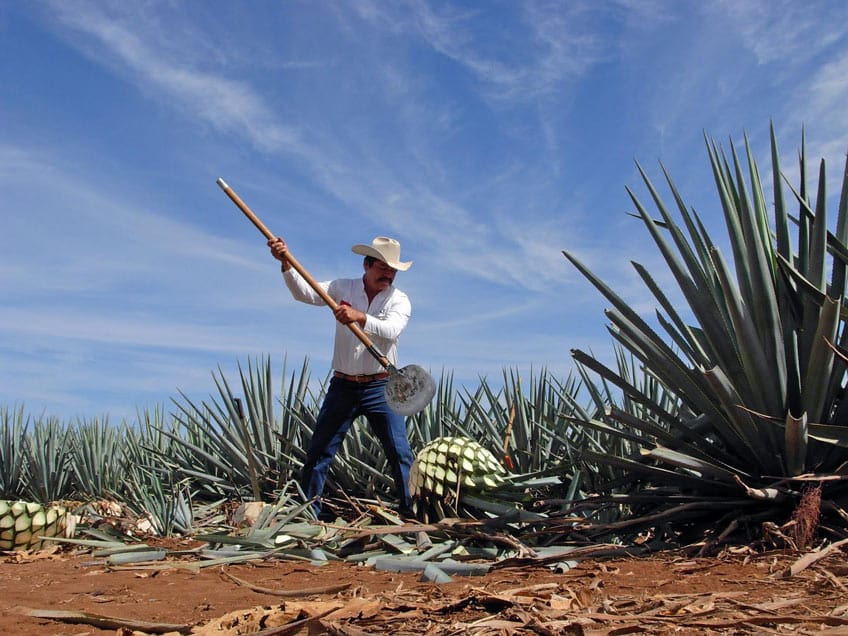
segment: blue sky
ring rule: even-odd
[[[629,264],[639,260],[661,280],[664,270],[641,223],[630,217],[626,185],[646,196],[633,163],[638,160],[659,183],[661,160],[686,198],[719,234],[722,225],[705,151],[704,133],[725,145],[747,133],[767,175],[768,123],[773,119],[790,177],[805,125],[809,156],[827,159],[831,193],[836,193],[848,142],[848,2],[833,1],[620,1],[512,2],[350,1],[21,2],[0,0],[0,219],[0,404],[67,419],[103,416],[133,420],[137,409],[168,403],[182,391],[199,400],[216,391],[210,374],[219,367],[234,380],[238,363],[270,354],[277,382],[285,355],[295,368],[308,356],[314,376],[324,377],[331,357],[332,314],[291,300],[262,238],[214,183],[222,176],[319,280],[359,275],[362,263],[349,247],[379,235],[395,236],[414,266],[395,281],[413,301],[413,317],[400,343],[400,365],[415,363],[474,386],[481,375],[497,383],[504,367],[568,374],[572,347],[612,355],[599,295],[567,262],[560,251],[571,250],[635,305],[650,313],[653,307]]]

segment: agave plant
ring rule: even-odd
[[[814,199],[806,183],[806,154],[802,137],[799,188],[789,186],[798,212],[794,217],[787,201],[775,133],[771,128],[773,227],[769,223],[764,186],[747,137],[744,163],[731,143],[730,157],[713,141],[707,140],[708,153],[728,234],[732,265],[709,235],[699,215],[685,204],[667,171],[663,171],[683,225],[679,225],[640,165],[640,173],[660,218],[655,220],[633,191],[627,190],[639,216],[659,249],[685,300],[687,312],[679,310],[643,265],[633,265],[658,304],[655,328],[570,252],[562,252],[613,305],[606,313],[614,340],[641,365],[643,375],[652,379],[654,390],[647,390],[625,374],[607,367],[594,356],[576,349],[572,354],[586,378],[598,377],[624,395],[625,409],[618,400],[609,400],[603,412],[578,419],[579,423],[627,441],[634,451],[616,456],[586,451],[581,459],[589,464],[614,466],[625,479],[608,483],[601,500],[632,503],[632,518],[617,525],[598,526],[597,532],[630,534],[663,524],[679,539],[703,536],[705,528],[715,528],[715,536],[728,541],[738,527],[759,533],[759,525],[749,522],[785,522],[809,483],[822,482],[824,508],[848,519],[845,511],[847,490],[842,479],[848,457],[848,402],[845,398],[845,288],[848,254],[848,171],[838,204],[835,234],[828,231],[825,161],[821,161]],[[794,223],[798,244],[793,252],[790,228]]]
[[[21,405],[13,410],[5,406],[0,413],[0,498],[16,498],[22,495],[25,489],[27,480],[27,469],[24,450],[27,438],[27,433],[29,421],[24,414],[24,407]]]
[[[504,368],[501,388],[496,390],[484,378],[474,393],[468,393],[464,401],[466,418],[463,428],[485,444],[497,442],[498,448],[489,448],[510,472],[527,475],[551,470],[564,478],[571,472],[578,448],[592,443],[583,430],[573,427],[570,417],[575,410],[582,410],[576,399],[582,386],[578,380],[570,376],[563,381],[553,376],[547,369],[532,370],[524,380],[518,370]]]
[[[271,379],[270,359],[249,364],[246,371],[239,366],[239,375],[244,398],[238,398],[222,373],[213,376],[219,395],[199,406],[183,395],[184,401],[178,402],[172,430],[161,429],[161,433],[170,440],[170,457],[162,458],[196,484],[205,498],[269,498],[299,468],[292,456],[303,444],[299,422],[304,417],[297,415],[304,409],[309,410],[307,394],[309,381],[308,361],[304,364],[299,374],[293,373],[287,390],[283,392],[284,409],[280,420],[276,420]]]
[[[134,448],[132,432],[125,422],[117,426],[109,422],[108,418],[96,419],[80,421],[75,429],[73,451],[69,459],[73,474],[77,493],[84,495],[86,499],[110,497],[122,490],[130,463],[127,459],[127,454]]]
[[[410,491],[420,493],[418,511],[430,519],[446,516],[538,520],[539,515],[560,509],[563,503],[582,496],[585,480],[575,461],[585,447],[603,450],[602,435],[574,424],[574,412],[585,412],[577,401],[581,383],[572,376],[561,382],[545,369],[533,371],[524,380],[517,369],[503,368],[503,383],[498,388],[484,377],[476,388],[459,394],[448,388],[451,382],[440,382],[439,399],[410,423],[412,446],[419,449],[410,482]]]
[[[175,534],[188,534],[192,532],[194,524],[194,513],[188,479],[178,480],[176,473],[143,465],[131,465],[126,473],[125,502],[129,508],[140,520],[145,520],[146,524],[140,525],[138,529],[160,536],[171,536]]]
[[[73,496],[76,490],[71,465],[75,434],[73,428],[67,426],[54,416],[35,420],[24,447],[27,469],[27,475],[24,496],[31,501],[46,503],[57,501]]]
[[[474,439],[499,459],[507,470],[517,473],[532,473],[559,465],[562,469],[573,459],[576,446],[583,443],[585,432],[575,429],[569,416],[575,409],[581,409],[576,400],[580,390],[580,382],[570,376],[563,382],[543,368],[539,371],[532,370],[525,380],[516,368],[504,368],[502,384],[496,386],[484,376],[474,390],[455,391],[451,374],[443,374],[439,382],[435,399],[427,408],[408,420],[408,432],[413,449],[419,449],[440,437],[462,437]]]

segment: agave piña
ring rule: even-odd
[[[475,441],[462,437],[441,437],[426,445],[418,454],[410,472],[410,491],[413,497],[425,496],[429,493],[441,497],[462,487],[466,487],[478,490],[492,489],[504,484],[506,471],[491,452]]]
[[[44,538],[61,536],[68,537],[73,535],[75,527],[75,518],[65,507],[53,504],[47,506],[32,502],[0,500],[0,550],[13,550],[40,549],[44,544]]]

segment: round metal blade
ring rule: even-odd
[[[412,364],[404,367],[396,372],[391,374],[385,388],[385,393],[388,405],[399,414],[407,416],[416,414],[428,405],[435,394],[436,388],[435,382],[428,372],[420,366]]]

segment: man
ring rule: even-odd
[[[400,245],[395,239],[377,236],[370,245],[358,244],[352,247],[353,252],[364,256],[363,265],[364,273],[361,278],[335,280],[318,283],[339,306],[334,312],[336,323],[333,357],[333,376],[317,418],[300,479],[301,485],[308,499],[316,498],[313,507],[321,519],[321,497],[331,462],[356,416],[364,415],[377,436],[385,452],[392,475],[401,516],[413,517],[407,479],[414,458],[406,435],[405,418],[392,410],[387,404],[384,391],[389,375],[346,324],[356,322],[392,364],[397,364],[397,341],[411,315],[411,305],[407,295],[393,286],[397,271],[406,271],[413,263],[400,261]],[[272,255],[281,262],[285,282],[295,300],[314,305],[325,305],[324,301],[286,259],[287,245],[280,237],[268,242]]]

